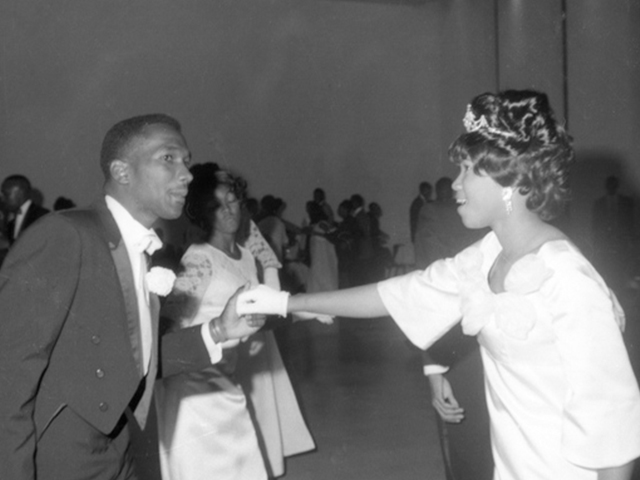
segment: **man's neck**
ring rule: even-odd
[[[120,189],[111,187],[107,184],[104,190],[106,195],[117,201],[120,205],[126,209],[127,211],[135,220],[146,228],[152,228],[157,218],[149,218],[141,213],[137,205],[126,192],[121,191]]]

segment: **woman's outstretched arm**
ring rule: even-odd
[[[385,316],[389,314],[380,297],[376,283],[368,285],[333,291],[308,294],[299,294],[289,297],[287,313],[304,312],[310,312],[345,317],[368,318]]]
[[[238,315],[257,314],[275,314],[284,316],[288,313],[294,313],[301,312],[345,317],[370,318],[389,315],[378,292],[376,283],[368,285],[335,291],[295,295],[290,297],[286,292],[279,292],[264,286],[259,286],[252,290],[242,293],[238,300],[237,307]]]

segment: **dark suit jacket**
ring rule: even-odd
[[[616,195],[612,196],[605,196],[596,200],[593,207],[592,230],[596,250],[618,250],[622,253],[626,253],[625,249],[630,245],[633,240],[634,234],[634,206],[632,198],[622,195]]]
[[[49,210],[36,204],[32,203],[27,210],[18,235],[19,236],[32,224],[37,220],[42,217],[49,212]],[[15,220],[13,220],[7,223],[8,237],[10,244],[14,243],[16,239],[13,235],[14,230]]]
[[[132,400],[143,379],[139,324],[133,276],[127,253],[116,223],[103,201],[91,208],[65,211],[49,215],[25,232],[12,248],[0,272],[0,378],[4,386],[0,390],[0,461],[5,479],[34,478],[33,466],[39,438],[62,409],[68,408],[104,434],[113,431],[126,409],[136,410],[137,405]],[[166,336],[161,346],[161,369],[167,375],[209,364],[209,356],[200,335],[199,326]],[[154,342],[151,366],[143,398],[149,399],[157,366],[158,342]],[[153,331],[157,334],[159,301],[153,294],[151,300]]]
[[[371,225],[371,221],[369,216],[363,207],[354,217],[356,227],[354,231],[355,235],[355,257],[359,260],[370,260],[373,256],[373,249]]]
[[[414,242],[417,228],[419,214],[422,207],[426,202],[423,197],[419,194],[412,202],[410,206],[410,210],[409,214],[410,220],[410,237],[412,242]]]

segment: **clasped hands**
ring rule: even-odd
[[[273,315],[286,316],[289,297],[289,292],[279,291],[263,285],[251,288],[247,285],[238,289],[228,301],[221,315],[211,320],[209,324],[209,328],[213,339],[217,344],[232,339],[238,339],[252,335],[264,325],[267,315]],[[333,317],[326,315],[303,312],[292,313],[296,319],[316,319],[323,323],[329,324],[333,322]]]
[[[306,320],[315,319],[323,323],[329,324],[333,323],[333,316],[308,312],[289,312],[288,308],[290,295],[288,292],[275,290],[265,285],[259,285],[251,290],[246,290],[239,295],[237,303],[237,311],[238,315],[251,315],[260,314],[286,316],[288,312],[291,313],[295,319]]]

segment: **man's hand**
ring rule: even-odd
[[[239,295],[248,289],[247,285],[238,289],[228,301],[220,317],[215,318],[211,320],[209,326],[212,337],[216,343],[221,343],[225,340],[242,338],[251,335],[264,325],[266,316],[262,315],[238,315],[237,310],[237,303]]]
[[[441,374],[433,374],[429,376],[432,395],[432,405],[444,421],[451,423],[460,423],[464,418],[464,409],[459,407],[458,403],[454,396],[449,381]]]

